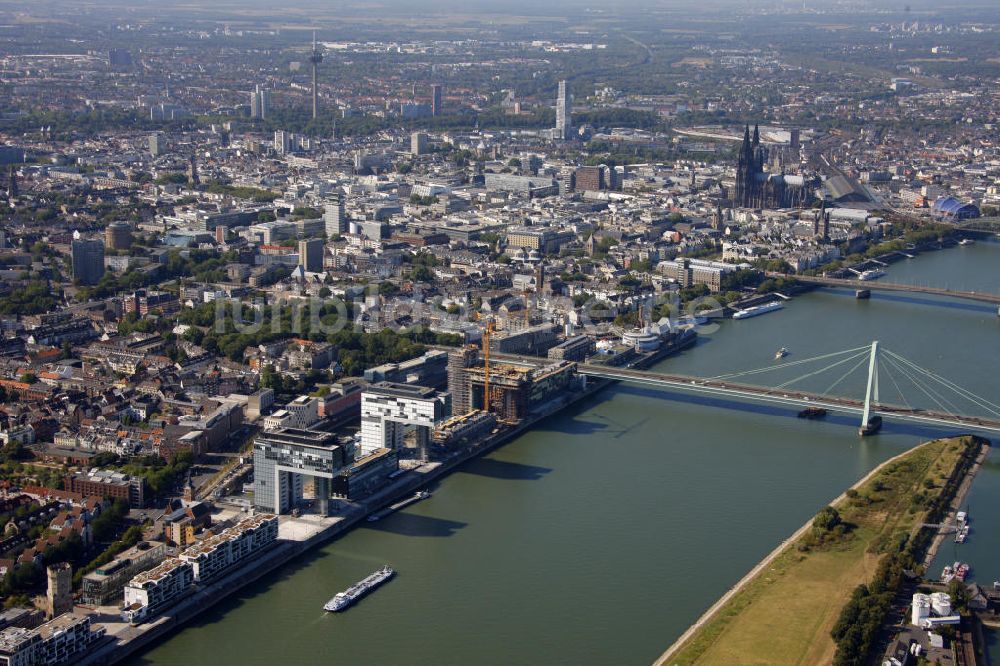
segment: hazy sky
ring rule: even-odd
[[[585,8],[593,10],[605,9],[618,12],[651,7],[671,9],[715,10],[733,8],[767,8],[781,6],[801,7],[801,0],[603,0],[597,1],[573,0],[465,0],[286,0],[277,5],[273,0],[41,0],[29,4],[21,0],[0,0],[0,7],[30,13],[32,6],[41,7],[54,5],[73,6],[141,7],[147,9],[158,7],[194,7],[206,9],[222,6],[269,8],[279,11],[283,8],[321,7],[325,9],[376,11],[380,8],[399,13],[405,12],[418,15],[422,12],[448,10],[467,12],[471,10],[493,13],[534,13],[550,11],[558,7],[577,13]],[[914,9],[941,9],[951,6],[1000,7],[998,0],[806,0],[807,6],[835,11],[839,8],[904,9],[907,5]]]

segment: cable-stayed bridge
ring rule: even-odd
[[[593,363],[578,363],[578,371],[585,376],[635,383],[717,397],[729,397],[759,402],[858,414],[863,428],[875,417],[939,426],[955,427],[965,432],[1000,432],[1000,405],[873,342],[869,345],[796,360],[776,362],[766,367],[709,377],[702,377],[607,366]],[[839,395],[833,392],[849,382],[865,379],[865,392],[862,396]],[[804,390],[801,386],[806,384],[826,386],[821,390]],[[771,385],[750,383],[776,377]],[[532,362],[528,357],[516,357],[519,361]]]

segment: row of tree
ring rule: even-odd
[[[835,666],[861,666],[866,663],[891,608],[892,602],[908,571],[917,570],[931,539],[929,530],[921,530],[914,539],[903,535],[897,543],[889,546],[889,552],[882,560],[875,575],[870,583],[858,585],[830,632],[837,647],[834,662]],[[964,448],[960,459],[938,495],[928,502],[929,508],[923,522],[938,523],[947,510],[967,471],[978,455],[982,441],[974,437],[965,437],[959,445]]]

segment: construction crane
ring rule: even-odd
[[[484,389],[483,408],[486,413],[490,413],[490,344],[491,336],[495,329],[494,321],[491,318],[484,327],[482,337],[482,348],[484,360]]]

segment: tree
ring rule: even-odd
[[[833,506],[828,506],[820,510],[814,519],[813,523],[813,527],[819,530],[828,531],[840,524],[841,520],[839,513]]]
[[[26,384],[33,384],[38,381],[38,377],[34,374],[30,372],[25,372],[20,376],[19,381]]]
[[[323,215],[317,209],[310,207],[304,207],[296,206],[292,212],[292,219],[315,219],[320,217]]]
[[[129,512],[129,506],[126,500],[119,498],[114,501],[111,506],[103,511],[91,523],[92,534],[95,541],[104,543],[112,541],[119,533]]]
[[[265,365],[261,373],[260,386],[273,389],[277,394],[283,391],[283,375],[279,372],[275,372],[273,368],[269,365]]]
[[[431,281],[435,277],[433,272],[427,265],[417,265],[409,272],[409,279],[420,282]]]

